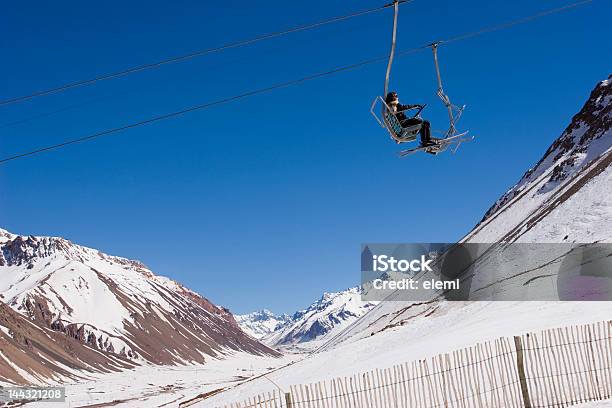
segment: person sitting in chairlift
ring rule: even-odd
[[[431,138],[430,122],[419,117],[407,117],[404,112],[410,109],[423,107],[423,105],[400,105],[397,93],[392,91],[387,94],[385,101],[390,110],[396,117],[402,127],[408,127],[420,124],[421,126],[420,131],[421,145],[425,147],[432,146],[436,144]]]

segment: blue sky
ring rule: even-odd
[[[461,124],[478,138],[455,154],[397,159],[397,147],[367,112],[372,99],[382,88],[385,64],[381,63],[56,151],[9,163],[0,168],[0,226],[19,234],[56,235],[114,254],[142,260],[157,273],[171,277],[238,313],[265,307],[280,313],[305,307],[325,290],[338,290],[358,283],[361,242],[456,241],[480,219],[484,211],[534,163],[580,108],[597,81],[607,78],[612,64],[609,19],[612,3],[596,0],[591,4],[503,31],[451,44],[440,49],[445,88],[454,101],[469,105]],[[274,1],[166,2],[16,2],[5,4],[0,20],[3,83],[0,100],[157,60],[383,4],[374,0],[351,2],[334,0]],[[386,11],[317,29],[10,106],[0,107],[0,155],[4,156],[332,68],[386,54],[392,13]],[[416,1],[400,7],[399,50],[568,4],[560,1]],[[425,114],[435,130],[445,128],[445,112],[435,96],[435,79],[429,51],[397,59],[391,83],[405,103],[429,103]]]

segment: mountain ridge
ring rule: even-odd
[[[260,340],[268,336],[280,327],[284,325],[291,320],[290,316],[286,314],[276,315],[267,309],[263,309],[242,315],[235,315],[234,318],[243,330],[243,331],[251,336]]]
[[[275,351],[253,339],[244,333],[226,308],[216,306],[206,298],[168,278],[156,275],[141,262],[105,254],[94,249],[78,245],[59,237],[41,237],[17,235],[1,229],[0,234],[0,299],[19,315],[13,319],[23,327],[23,317],[41,330],[30,333],[37,338],[48,340],[50,344],[40,344],[36,352],[45,354],[58,347],[71,352],[88,368],[85,357],[92,351],[106,355],[108,361],[125,361],[127,366],[142,364],[201,364],[212,358],[220,358],[235,351],[261,355],[278,355]],[[41,382],[45,379],[38,366],[19,367],[23,375],[15,376],[11,361],[17,355],[0,357],[0,378],[6,372],[11,372],[13,380],[24,381],[28,371],[38,372]],[[25,345],[35,340],[11,335],[20,333],[20,328],[14,325],[0,331],[0,339],[5,342]],[[56,336],[48,337],[49,330],[77,342],[67,342]],[[82,367],[73,362],[74,374]],[[119,370],[118,363],[107,363]]]
[[[295,312],[290,318],[275,327],[275,329],[260,337],[261,341],[271,346],[284,348],[298,345],[312,347],[330,337],[362,316],[377,303],[361,301],[361,295],[358,286],[337,292],[324,292],[322,296],[306,308]],[[239,323],[243,326],[243,330],[248,330],[248,326],[254,324],[238,318]]]
[[[594,152],[589,152],[592,142],[604,136],[609,130],[612,125],[612,105],[611,101],[612,73],[607,79],[599,82],[591,92],[587,100],[579,112],[574,115],[568,125],[559,137],[553,141],[544,154],[533,167],[527,170],[516,184],[500,197],[485,213],[481,222],[493,215],[497,210],[521,192],[522,188],[548,170],[550,175],[546,187],[542,191],[553,187],[550,183],[558,183],[566,179],[580,169],[582,163],[587,163],[593,154],[603,153],[598,149]],[[590,157],[585,153],[592,153]]]
[[[505,193],[487,210],[482,218],[460,242],[491,242],[521,240],[529,240],[530,232],[540,221],[575,194],[581,195],[580,190],[601,174],[606,177],[610,165],[612,144],[612,74],[607,79],[599,82],[591,92],[587,100],[559,137],[555,139],[537,163],[525,172],[518,182]],[[572,241],[574,227],[558,215],[559,225],[556,232],[547,234],[546,241],[551,242]],[[583,239],[589,242],[598,240],[598,236],[587,236],[583,234],[573,237],[575,243]],[[594,220],[595,224],[606,221],[605,217],[598,222]],[[584,197],[583,200],[590,201],[593,197]],[[574,204],[579,206],[580,200],[576,199]],[[601,232],[605,235],[605,231],[601,228]]]

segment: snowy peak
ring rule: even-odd
[[[612,204],[610,199],[609,186],[612,180],[612,75],[606,80],[598,83],[583,106],[558,139],[554,141],[534,167],[526,172],[517,184],[500,197],[486,213],[480,222],[462,241],[490,243],[495,242],[591,242],[611,239],[609,231],[612,226]],[[538,135],[525,135],[526,139]]]
[[[263,310],[252,312],[248,314],[234,316],[237,322],[244,332],[257,339],[261,339],[269,335],[290,321],[290,317],[288,315],[284,314],[278,316],[266,309]]]
[[[266,309],[261,309],[263,310],[253,312],[242,316],[248,317],[250,320],[255,321],[265,321],[275,317],[274,313]]]
[[[610,131],[612,123],[612,74],[608,79],[600,82],[592,91],[588,99],[580,111],[573,117],[571,122],[559,138],[555,140],[535,166],[524,174],[520,181],[498,200],[485,214],[483,221],[492,215],[535,182],[541,184],[537,192],[545,193],[551,190],[578,172],[594,159],[600,156],[612,146],[612,135]]]
[[[549,162],[555,164],[549,181],[558,182],[566,179],[579,169],[583,164],[600,155],[610,147],[610,135],[609,131],[612,126],[612,74],[608,80],[600,82],[592,92],[589,98],[579,113],[574,116],[571,123],[563,133],[549,148],[535,168],[542,166]],[[606,134],[608,139],[601,140]]]
[[[268,344],[282,346],[316,341],[317,344],[329,338],[342,330],[368,312],[378,302],[362,302],[360,289],[357,287],[334,293],[324,293],[322,297],[304,310],[296,312],[286,324],[282,326],[269,336],[262,339]]]
[[[45,237],[40,239],[32,236],[27,237],[21,236],[17,236],[5,232],[3,235],[4,239],[4,244],[0,253],[0,266],[19,266],[24,265],[31,267],[33,260],[37,258],[44,258],[52,255],[56,253],[63,253],[68,257],[76,257],[79,251],[72,251],[72,247],[69,242],[61,239]]]
[[[23,236],[12,234],[5,230],[0,230],[0,244],[3,244],[0,254],[0,266],[23,266],[30,267],[37,260],[57,255],[62,257],[68,261],[76,261],[80,262],[88,258],[95,257],[105,261],[132,267],[152,276],[153,275],[142,262],[119,257],[107,255],[97,250],[74,244],[66,239],[59,237],[47,237]]]
[[[14,239],[14,235],[5,230],[0,228],[0,243],[10,239]]]

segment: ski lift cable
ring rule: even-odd
[[[584,0],[551,9],[548,9],[538,13],[515,20],[508,22],[483,28],[483,29],[459,35],[437,42],[441,44],[450,43],[467,39],[488,33],[514,27],[514,26],[524,24],[536,19],[568,10],[593,2],[595,0]]]
[[[70,145],[87,141],[93,139],[145,125],[183,115],[190,112],[201,110],[228,103],[234,101],[288,87],[319,78],[358,68],[362,66],[369,65],[386,59],[386,57],[380,57],[341,67],[328,71],[318,73],[301,78],[250,91],[203,104],[197,105],[181,110],[161,115],[137,122],[106,130],[78,138],[68,140],[64,142],[39,148],[31,151],[0,159],[0,165],[10,161],[44,152],[61,148]]]
[[[448,38],[435,41],[422,46],[411,49],[398,52],[397,55],[402,56],[408,53],[412,53],[416,50],[430,49],[435,46],[438,46],[469,39],[482,35],[511,28],[515,26],[525,24],[537,19],[562,12],[594,2],[596,0],[582,0],[555,8],[545,10],[541,12],[504,23],[489,26],[479,30],[464,33]]]
[[[181,62],[202,56],[244,46],[298,32],[314,29],[322,26],[347,20],[353,18],[370,14],[381,11],[387,8],[394,6],[395,2],[373,8],[359,11],[353,13],[324,20],[309,24],[294,27],[287,30],[272,32],[248,39],[230,43],[211,48],[199,50],[186,54],[162,60],[152,63],[135,66],[123,70],[105,74],[92,78],[68,83],[63,85],[8,99],[0,100],[0,106],[4,106],[32,99],[38,97],[59,93],[70,89],[93,84],[100,81],[108,80],[159,67],[169,64]],[[400,0],[396,2],[401,4],[410,2],[414,0]]]
[[[388,60],[388,55],[370,59],[292,80],[253,90],[240,94],[176,111],[118,127],[109,129],[82,137],[68,140],[60,143],[46,146],[22,153],[0,159],[0,166],[8,162],[75,144],[153,123],[180,116],[184,114],[213,107],[260,94],[266,93],[321,78],[356,69],[368,65]],[[583,0],[565,6],[552,9],[506,23],[492,26],[477,31],[466,33],[444,40],[437,41],[439,45],[471,38],[484,34],[509,28],[519,24],[527,23],[533,19],[557,13],[592,2],[595,0]],[[422,46],[397,52],[397,56],[405,56],[430,48],[434,42]]]

